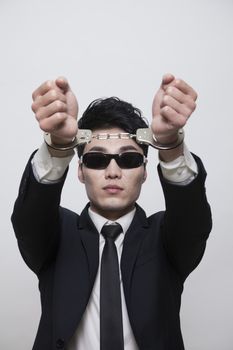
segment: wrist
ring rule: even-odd
[[[45,143],[47,147],[49,154],[53,157],[59,158],[63,158],[67,157],[72,156],[76,153],[75,152],[73,149],[65,150],[67,151],[62,151],[58,149],[55,149],[51,147],[47,144]]]
[[[160,150],[159,153],[159,159],[162,161],[166,162],[170,162],[176,159],[184,154],[184,148],[183,143],[181,144],[175,148],[168,150]]]
[[[49,153],[52,157],[61,158],[69,157],[74,155],[74,151],[72,147],[69,146],[72,144],[73,140],[65,140],[54,136],[49,134],[50,133],[45,133],[44,136],[44,140],[47,147]]]
[[[52,144],[60,146],[65,146],[71,144],[74,139],[75,138],[62,138],[55,136],[51,134],[50,135],[50,139]]]
[[[179,136],[179,131],[170,135],[158,135],[154,134],[155,137],[158,142],[162,145],[176,144],[177,140],[178,142]]]

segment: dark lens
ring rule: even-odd
[[[143,159],[144,159],[142,154],[135,152],[127,152],[123,153],[119,156],[118,163],[121,168],[129,169],[132,168],[136,168],[142,165],[143,163]]]
[[[87,167],[93,169],[105,169],[107,166],[109,161],[105,155],[105,154],[98,152],[91,152],[83,155],[83,164]]]

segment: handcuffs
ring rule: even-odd
[[[170,150],[175,148],[179,146],[183,142],[184,138],[184,132],[182,128],[178,132],[178,137],[176,141],[172,143],[168,144],[163,144],[157,141],[150,128],[138,128],[135,134],[121,132],[119,133],[92,133],[92,131],[88,129],[79,129],[76,136],[74,138],[69,144],[63,145],[59,145],[52,142],[50,133],[44,133],[44,141],[50,148],[61,151],[68,151],[73,149],[79,146],[84,145],[91,142],[92,139],[106,140],[107,139],[134,139],[139,144],[150,146],[159,150]]]

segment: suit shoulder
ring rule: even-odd
[[[59,211],[60,211],[60,215],[62,219],[65,218],[63,219],[79,220],[80,216],[80,215],[75,212],[71,210],[60,206]]]
[[[157,212],[153,214],[152,214],[149,216],[147,218],[149,225],[150,225],[156,222],[160,223],[163,220],[165,211],[161,211]]]

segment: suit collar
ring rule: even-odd
[[[118,220],[111,221],[90,209],[90,206],[88,209],[88,213],[90,217],[98,231],[100,233],[103,226],[103,225],[108,224],[115,222],[119,223],[121,226],[123,230],[123,234],[125,234],[129,227],[132,221],[136,211],[136,208],[132,209],[131,211],[117,219]]]
[[[86,253],[88,264],[89,273],[91,286],[93,286],[98,268],[99,262],[99,234],[95,226],[88,213],[89,203],[88,203],[81,213],[78,226],[80,233],[81,239]]]

